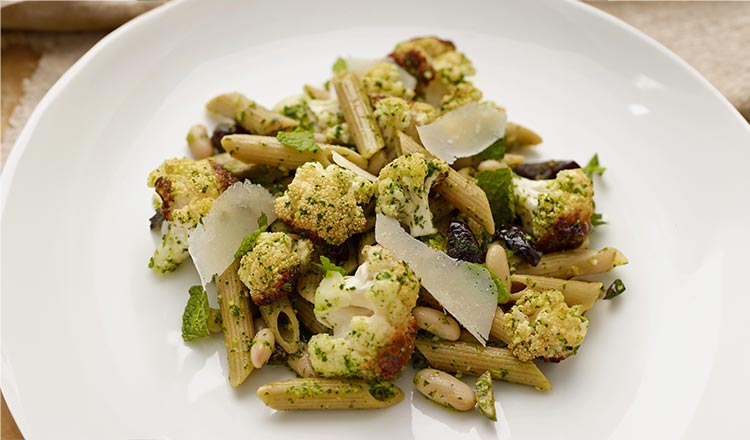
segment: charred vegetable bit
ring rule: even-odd
[[[523,163],[517,166],[514,170],[517,174],[528,179],[539,180],[554,179],[561,170],[581,168],[577,162],[573,161],[561,161],[551,160],[549,161],[534,163]]]
[[[447,254],[453,258],[473,263],[482,263],[482,253],[478,241],[468,226],[461,222],[454,221],[450,223],[449,230],[449,234],[447,242]]]
[[[224,152],[225,151],[221,144],[221,140],[224,136],[228,135],[237,134],[248,134],[247,130],[237,124],[220,123],[214,130],[212,134],[211,141],[213,148],[220,152]]]
[[[627,289],[621,279],[615,279],[612,283],[607,289],[603,298],[603,299],[607,300],[612,299],[618,296],[624,292]]]
[[[497,239],[502,240],[506,247],[514,253],[522,258],[528,263],[533,266],[537,266],[543,254],[533,246],[529,239],[530,237],[517,226],[507,226],[499,229],[495,234]]]
[[[149,218],[150,228],[152,230],[157,230],[161,228],[162,224],[165,219],[160,209],[157,209],[155,213],[152,217]]]

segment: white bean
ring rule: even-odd
[[[499,278],[509,294],[511,290],[510,271],[505,249],[499,243],[494,243],[489,246],[486,256],[486,266],[495,276]]]
[[[471,387],[449,374],[439,370],[428,368],[417,372],[414,377],[414,383],[418,391],[419,391],[428,398],[440,404],[451,407],[460,411],[468,411],[475,407],[476,401],[475,394]]]
[[[495,160],[484,160],[478,164],[477,169],[480,171],[485,171],[494,170],[502,168],[506,168],[509,166],[502,162]]]
[[[256,334],[253,340],[253,344],[250,351],[251,362],[255,368],[260,368],[267,363],[273,353],[273,349],[275,342],[275,338],[272,332],[269,328],[264,328]]]
[[[187,140],[189,148],[193,157],[198,160],[207,158],[213,155],[214,151],[211,141],[208,135],[206,127],[200,124],[195,124],[188,130]]]
[[[416,320],[418,328],[425,330],[439,337],[447,340],[454,341],[458,339],[460,335],[460,328],[457,322],[451,317],[438,310],[432,308],[419,306],[421,307],[415,307],[412,313]]]

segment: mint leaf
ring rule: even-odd
[[[606,171],[606,167],[600,166],[599,161],[598,154],[595,154],[589,161],[586,166],[581,169],[590,177],[593,177],[594,174],[601,175]]]
[[[508,168],[500,168],[493,170],[481,171],[475,174],[478,186],[484,191],[487,196],[494,219],[497,225],[511,224],[515,218],[515,210],[512,180],[512,171]]]
[[[262,212],[257,221],[258,223],[258,229],[252,233],[244,237],[237,251],[235,252],[234,257],[236,259],[241,258],[253,249],[260,234],[266,231],[268,226],[267,221],[267,216]]]
[[[500,160],[504,157],[505,151],[505,145],[504,138],[499,138],[484,150],[476,156],[481,160]]]
[[[313,131],[296,131],[286,132],[282,131],[282,132],[277,133],[276,137],[278,141],[285,145],[302,152],[310,152],[314,153],[320,150],[319,145],[314,140]]]
[[[600,213],[594,213],[591,217],[591,222],[592,226],[598,226],[607,224],[607,222],[603,220],[603,215]]]
[[[347,64],[345,60],[340,57],[335,60],[335,61],[332,67],[332,69],[335,74],[338,74],[343,71],[347,69]]]
[[[321,255],[320,258],[321,264],[315,264],[315,266],[321,269],[325,272],[337,272],[342,275],[346,275],[346,270],[342,267],[339,266],[334,263],[327,257]]]
[[[184,310],[182,318],[182,337],[185,342],[189,342],[209,336],[210,332],[208,323],[210,315],[210,310],[207,293],[201,286],[192,286],[189,290],[190,296]]]

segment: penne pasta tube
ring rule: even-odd
[[[327,90],[323,89],[307,84],[303,87],[306,94],[313,99],[322,100],[326,100],[331,98],[330,94]]]
[[[476,221],[490,234],[495,234],[495,225],[488,199],[483,190],[468,178],[452,168],[449,168],[448,175],[435,189],[450,203],[463,213]],[[420,153],[428,157],[434,157],[415,140],[402,132],[397,132],[403,154],[414,153]]]
[[[435,341],[420,338],[415,341],[416,347],[425,358],[431,367],[451,373],[459,373],[477,376],[489,370],[493,379],[532,386],[540,390],[546,391],[551,389],[551,385],[548,380],[533,362],[518,360],[508,349],[482,346],[482,345],[463,342]]]
[[[542,138],[537,133],[530,129],[519,124],[508,122],[505,129],[505,133],[504,137],[506,149],[508,151],[512,151],[516,149],[523,148],[539,144],[542,142]]]
[[[512,336],[503,323],[504,312],[499,306],[495,312],[490,332],[490,338],[505,343],[506,345],[510,343]]]
[[[233,119],[248,131],[262,135],[267,135],[291,129],[297,126],[297,121],[288,117],[274,112],[258,104],[239,93],[234,92],[220,95],[209,101],[206,105],[208,111]]]
[[[249,304],[249,294],[237,274],[240,260],[235,260],[216,280],[220,310],[228,359],[229,378],[230,384],[234,387],[239,386],[253,370],[250,351],[254,334],[253,319]]]
[[[299,326],[299,322],[291,303],[288,297],[283,297],[269,304],[258,306],[262,316],[268,327],[273,333],[275,338],[275,342],[285,351],[290,354],[296,353],[299,349],[300,339]]]
[[[530,275],[511,275],[511,282],[515,290],[523,286],[521,289],[511,294],[511,300],[515,302],[529,289],[542,290],[554,289],[562,292],[568,305],[580,305],[580,311],[582,312],[589,309],[599,297],[603,291],[603,284],[599,282],[589,282],[577,280],[572,280]]]
[[[326,166],[333,163],[331,152],[335,151],[362,168],[366,168],[367,162],[364,158],[355,152],[345,147],[320,143],[320,149],[316,152],[299,151],[291,147],[284,145],[274,137],[242,134],[223,136],[221,143],[226,152],[232,157],[246,163],[291,169],[295,169],[307,162],[316,161]]]
[[[324,333],[330,333],[331,330],[318,321],[315,316],[313,303],[312,304],[300,296],[296,295],[292,297],[292,304],[297,314],[299,320],[303,327],[313,334]]]
[[[297,293],[305,300],[310,303],[314,303],[315,293],[318,286],[324,277],[325,275],[322,270],[318,269],[314,265],[310,265],[298,276],[296,287]]]
[[[516,273],[526,275],[537,275],[549,277],[569,279],[575,276],[602,273],[621,265],[627,264],[628,260],[620,251],[614,248],[604,248],[600,250],[578,249],[544,254],[537,266],[532,266],[527,263],[522,263],[516,267]]]
[[[359,381],[346,381],[337,379],[315,378],[295,379],[266,384],[260,387],[257,392],[258,397],[269,407],[279,410],[309,410],[332,409],[374,409],[390,407],[402,401],[404,397],[404,392],[391,383],[383,382],[376,384],[369,384]]]
[[[361,156],[368,159],[384,148],[384,141],[372,109],[369,99],[363,89],[357,76],[351,72],[344,72],[333,79],[333,84],[335,88],[341,110],[357,149]]]

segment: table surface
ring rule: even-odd
[[[620,18],[643,31],[679,55],[699,71],[750,121],[750,2],[695,2],[589,1],[592,5]],[[31,112],[50,87],[73,63],[106,34],[106,30],[75,32],[31,32],[20,30],[9,31],[4,20],[2,36],[0,100],[2,107],[2,149],[0,156],[2,164]],[[1,401],[0,440],[14,440],[23,439],[3,399]],[[92,29],[92,22],[105,27],[119,21],[109,9],[104,20],[84,20],[83,28]],[[120,22],[143,10],[118,11],[122,16]]]

